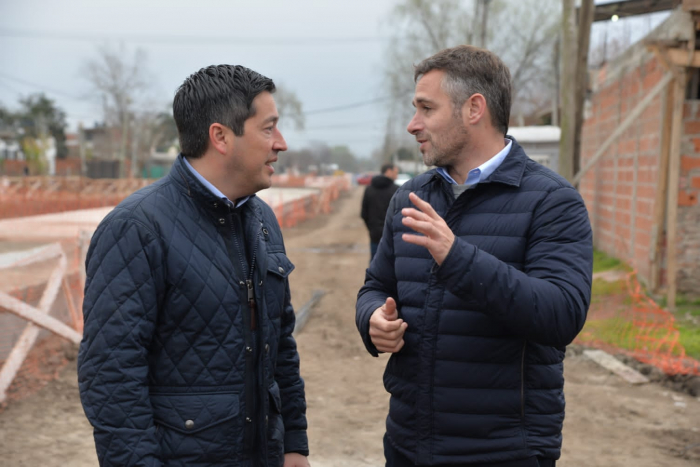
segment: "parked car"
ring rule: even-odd
[[[401,186],[412,178],[409,174],[401,173],[399,173],[395,181],[394,182],[396,185]]]
[[[370,185],[372,178],[376,175],[373,173],[366,173],[358,176],[356,180],[358,185],[366,185],[364,186]]]

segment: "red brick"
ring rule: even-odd
[[[643,185],[639,184],[637,188],[637,196],[641,198],[650,199],[654,199],[656,195],[656,189],[654,185]]]
[[[696,121],[690,120],[692,121],[686,121],[684,126],[685,130],[685,135],[691,135],[700,134],[700,121]]]
[[[697,204],[698,200],[698,192],[688,192],[684,190],[679,192],[678,205],[681,206],[693,206]]]
[[[681,159],[681,169],[684,171],[689,171],[695,169],[700,168],[700,157],[697,157],[685,155]]]
[[[696,188],[700,189],[700,177],[699,177],[695,176],[697,177],[692,177],[691,182],[691,184],[690,184],[692,188]]]
[[[636,236],[636,241],[637,247],[642,247],[646,249],[650,246],[651,242],[650,236],[648,232],[645,232],[637,231]]]
[[[640,230],[647,231],[647,232],[651,230],[653,223],[653,221],[649,218],[639,216],[641,217],[637,217],[636,222],[637,229]]]

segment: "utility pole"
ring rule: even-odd
[[[553,52],[554,89],[552,96],[552,109],[551,126],[559,126],[559,110],[560,80],[561,71],[560,68],[560,52],[561,34],[554,43]]]
[[[581,148],[581,137],[584,118],[585,97],[588,86],[588,62],[590,43],[590,33],[593,20],[595,7],[594,0],[582,0],[578,17],[578,39],[575,69],[576,75],[576,87],[574,139],[573,166],[573,170],[574,176],[580,170]]]
[[[562,0],[563,4],[562,15],[562,37],[561,52],[562,62],[561,110],[561,134],[559,154],[559,173],[568,180],[572,181],[575,174],[573,160],[574,155],[576,110],[576,71],[575,66],[577,58],[576,50],[575,15],[574,0]]]
[[[482,12],[481,36],[480,46],[483,48],[487,47],[488,20],[489,5],[492,0],[480,0],[482,3],[481,14]]]
[[[83,122],[79,122],[78,127],[78,142],[79,146],[80,166],[80,174],[81,178],[87,176],[86,163],[85,144],[84,129],[82,123]]]

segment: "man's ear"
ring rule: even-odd
[[[231,130],[219,123],[212,123],[209,128],[209,138],[211,146],[218,152],[223,155],[227,154],[229,145],[233,143]]]
[[[488,113],[488,109],[485,97],[479,93],[475,93],[463,104],[462,111],[463,124],[472,126],[476,125],[483,120]]]

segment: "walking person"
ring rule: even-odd
[[[102,221],[92,239],[86,260],[87,272],[84,305],[84,335],[78,358],[79,389],[85,412],[92,426],[100,466],[160,466],[215,467],[241,466],[308,467],[304,384],[299,372],[299,357],[292,333],[295,323],[288,278],[294,267],[286,255],[281,233],[273,211],[254,194],[270,186],[278,154],[288,148],[279,130],[273,81],[243,66],[220,65],[203,68],[186,79],[175,94],[173,110],[182,150],[167,177],[129,196]]]
[[[476,47],[461,46],[439,52],[415,66],[415,113],[407,129],[417,140],[426,165],[437,167],[405,183],[393,197],[377,253],[368,270],[356,303],[356,323],[368,352],[376,357],[380,351],[391,353],[384,376],[385,389],[391,394],[384,446],[387,467],[424,466],[553,467],[560,456],[564,415],[563,362],[566,347],[583,327],[590,300],[592,277],[592,235],[586,208],[578,192],[562,177],[529,159],[521,146],[507,133],[511,100],[510,71],[494,53]]]
[[[369,232],[370,238],[370,262],[376,253],[382,234],[386,213],[393,195],[397,191],[398,187],[395,183],[398,173],[398,167],[388,162],[381,167],[381,174],[373,177],[370,184],[365,190],[363,197],[361,211],[361,216]]]

